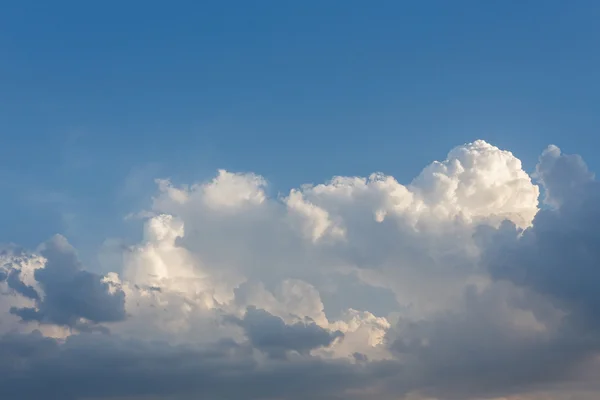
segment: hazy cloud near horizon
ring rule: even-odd
[[[112,272],[102,275],[86,269],[65,236],[55,235],[33,250],[6,244],[0,252],[0,398],[39,399],[50,393],[58,400],[93,399],[383,399],[432,400],[489,399],[501,400],[596,399],[600,374],[600,295],[597,290],[600,274],[600,185],[579,155],[563,155],[557,146],[549,146],[541,155],[535,173],[530,176],[513,154],[480,140],[453,148],[444,161],[430,163],[411,183],[401,184],[394,177],[376,173],[368,177],[340,176],[318,185],[304,185],[276,198],[267,195],[268,182],[260,175],[219,170],[213,180],[180,186],[159,178],[151,208],[134,214],[144,220],[143,241],[111,255]]]

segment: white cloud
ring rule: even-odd
[[[277,380],[277,369],[298,375],[323,368],[330,380],[314,382],[314,387],[294,393],[273,389],[272,395],[260,391],[246,394],[248,398],[297,398],[302,391],[304,397],[323,398],[344,392],[348,398],[392,398],[411,393],[409,398],[480,398],[487,388],[493,396],[513,396],[517,387],[525,391],[524,379],[543,383],[539,363],[522,361],[525,356],[545,357],[562,365],[548,370],[548,376],[559,377],[595,345],[577,342],[564,332],[564,319],[571,309],[550,299],[548,291],[566,296],[546,281],[522,282],[489,261],[490,254],[500,259],[495,245],[508,243],[539,229],[538,189],[515,156],[481,140],[452,149],[444,161],[430,164],[411,183],[403,185],[394,178],[377,172],[368,177],[336,177],[323,184],[301,186],[280,197],[268,197],[267,180],[255,174],[220,171],[212,181],[176,186],[167,180],[157,180],[158,188],[150,209],[135,214],[145,219],[142,241],[114,256],[119,246],[111,246],[110,262],[121,262],[105,277],[82,271],[74,251],[62,236],[39,249],[42,255],[3,253],[0,280],[1,332],[42,330],[43,335],[57,337],[108,328],[116,339],[106,346],[121,340],[161,340],[169,345],[147,355],[150,362],[180,354],[170,345],[207,346],[217,343],[214,354],[195,347],[191,351],[213,368],[207,375],[203,365],[191,362],[189,371],[202,376],[223,376],[222,365],[237,366],[258,382]],[[579,158],[566,158],[553,146],[543,154],[537,173],[555,207],[562,207],[571,191],[588,191],[583,186],[594,180]],[[46,273],[36,276],[35,269],[51,270],[76,292],[75,282],[86,282],[92,293],[62,293]],[[104,299],[111,299],[118,312],[70,303]],[[555,345],[578,348],[563,357],[552,353]],[[214,396],[227,399],[227,386],[214,383]],[[169,394],[184,395],[176,386],[157,378]],[[514,362],[539,370],[529,375],[522,367],[506,373]],[[86,339],[70,339],[63,346],[88,346]],[[146,394],[141,388],[133,393],[116,386],[114,395]],[[391,292],[396,300],[395,309],[380,299]],[[578,171],[581,178],[568,185],[564,180]],[[231,383],[248,384],[243,376],[231,376]],[[358,296],[357,287],[369,288],[369,296]],[[201,390],[183,376],[181,385]],[[69,356],[56,347],[56,360]],[[67,260],[69,274],[57,267]],[[52,290],[50,298],[44,299],[46,288]],[[444,368],[453,368],[445,378]]]

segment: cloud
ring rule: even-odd
[[[519,288],[507,282],[497,282],[480,291],[472,287],[465,289],[462,307],[422,321],[402,320],[389,335],[391,347],[409,368],[405,376],[398,381],[399,388],[412,384],[424,394],[438,398],[452,400],[488,398],[527,393],[542,386],[567,382],[576,377],[577,371],[598,348],[598,340],[576,336],[584,332],[567,332],[561,318],[562,314],[548,305],[536,294]]]
[[[379,373],[375,368],[361,368],[346,361],[326,362],[318,358],[306,357],[290,362],[275,361],[257,362],[252,356],[251,348],[228,341],[222,341],[203,348],[191,345],[173,346],[164,343],[151,343],[95,334],[72,335],[62,343],[34,332],[28,335],[9,335],[0,339],[0,395],[4,398],[39,399],[49,394],[55,399],[108,398],[132,396],[176,396],[181,399],[205,398],[210,399],[236,399],[242,396],[247,399],[282,398],[301,399],[310,396],[317,399],[335,398],[352,388],[359,388]]]
[[[57,235],[32,252],[9,248],[0,257],[0,397],[39,398],[49,393],[56,399],[176,398],[321,399],[538,399],[548,396],[559,399],[596,391],[593,383],[600,375],[598,366],[600,298],[595,292],[600,239],[596,231],[600,214],[598,184],[579,156],[564,155],[553,145],[543,152],[533,177],[543,188],[545,207],[538,207],[539,188],[513,154],[480,140],[452,149],[445,160],[428,165],[411,183],[401,184],[393,177],[378,172],[366,177],[334,177],[328,182],[303,186],[271,198],[267,180],[255,174],[220,171],[211,181],[182,186],[161,179],[150,209],[134,213],[145,220],[142,240],[136,244],[109,247],[112,272],[103,275],[86,270],[65,237]]]
[[[39,268],[34,271],[34,277],[39,286],[39,291],[25,284],[18,278],[21,272],[17,265],[9,267],[10,271],[7,280],[8,286],[20,294],[35,301],[35,307],[11,307],[11,313],[17,315],[24,321],[36,321],[49,324],[64,325],[72,327],[78,325],[82,327],[89,323],[93,324],[105,322],[119,321],[125,319],[124,300],[124,293],[120,288],[112,286],[100,276],[81,269],[80,263],[73,248],[63,236],[56,235],[41,246],[39,254],[45,259],[44,268]]]
[[[600,297],[597,293],[596,283],[600,280],[600,271],[597,264],[600,259],[600,234],[597,228],[600,221],[600,184],[595,180],[580,157],[562,154],[556,146],[550,146],[542,155],[537,169],[537,173],[546,190],[546,200],[555,207],[541,211],[536,215],[531,228],[523,232],[518,231],[508,223],[491,238],[487,258],[492,275],[497,279],[507,279],[519,285],[529,287],[552,298],[558,305],[570,312],[581,312],[585,322],[596,323],[597,316],[600,311]]]
[[[7,269],[9,271],[2,271],[0,277],[0,281],[6,281],[9,288],[14,290],[18,293],[28,298],[35,300],[39,300],[39,296],[37,292],[33,287],[29,286],[22,281],[20,276],[22,272],[18,269],[14,268]]]
[[[340,331],[331,332],[321,327],[311,320],[307,321],[298,321],[288,326],[282,319],[256,307],[250,306],[242,319],[231,319],[244,329],[246,335],[254,347],[276,357],[284,357],[287,351],[294,351],[301,354],[309,354],[310,351],[317,348],[330,346],[335,340],[343,337],[343,333]]]

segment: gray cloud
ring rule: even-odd
[[[9,272],[5,272],[3,277],[0,274],[0,281],[6,280],[8,287],[14,290],[18,293],[28,298],[35,300],[39,300],[39,296],[37,292],[33,287],[29,286],[22,282],[20,275],[21,275],[21,271],[12,267]]]
[[[600,295],[598,291],[600,276],[600,184],[595,180],[580,157],[561,154],[557,147],[550,146],[541,157],[537,169],[537,173],[545,189],[548,203],[555,207],[540,211],[535,217],[532,227],[521,233],[507,222],[498,232],[489,234],[487,251],[485,261],[494,279],[505,279],[548,295],[575,317],[579,315],[581,322],[600,324]]]
[[[18,278],[18,274],[14,269],[8,277],[8,285],[23,295],[36,301],[36,308],[12,308],[11,312],[26,321],[38,321],[42,323],[48,323],[71,326],[83,326],[80,322],[81,317],[93,323],[111,322],[123,320],[126,316],[124,307],[125,295],[121,289],[117,288],[111,293],[109,284],[102,281],[102,277],[87,271],[83,270],[74,250],[64,237],[57,235],[42,245],[40,252],[47,260],[45,267],[35,270],[35,279],[43,290],[43,297],[32,288],[23,284]]]
[[[346,393],[350,389],[358,389],[373,382],[381,373],[376,367],[358,367],[346,362],[325,361],[318,358],[308,357],[292,362],[272,361],[266,364],[257,364],[251,356],[251,348],[228,341],[218,342],[206,348],[187,346],[171,346],[166,344],[127,340],[111,335],[84,334],[69,337],[64,344],[35,333],[29,335],[8,335],[0,338],[0,398],[39,399],[50,395],[57,400],[73,400],[83,398],[109,398],[133,396],[161,396],[179,399],[283,399],[339,399],[357,397]]]
[[[274,357],[284,357],[287,351],[295,351],[301,354],[307,354],[310,350],[321,347],[326,347],[330,345],[337,339],[343,337],[343,333],[339,331],[331,332],[319,326],[313,321],[297,322],[291,325],[287,325],[282,319],[267,312],[267,311],[251,306],[247,310],[243,319],[231,319],[243,328],[248,338],[254,347]]]
[[[424,321],[401,321],[391,341],[391,347],[405,365],[405,374],[401,375],[390,391],[412,388],[437,398],[451,400],[490,398],[531,391],[540,385],[564,383],[576,378],[576,372],[600,343],[600,338],[578,336],[567,327],[555,323],[546,309],[547,305],[534,293],[523,291],[506,282],[498,282],[481,292],[472,287],[466,290],[462,310],[444,313]],[[531,311],[539,317],[547,313],[547,319],[540,321],[547,324],[548,330],[536,331],[532,324],[522,323],[515,319],[516,313]]]

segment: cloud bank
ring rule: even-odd
[[[151,208],[135,214],[144,220],[143,240],[108,257],[113,272],[103,275],[84,268],[68,239],[58,234],[33,250],[6,244],[0,252],[0,397],[26,399],[257,399],[467,399],[524,400],[597,398],[600,373],[600,295],[595,292],[600,278],[600,186],[581,158],[548,146],[531,177],[513,154],[480,140],[451,149],[445,161],[430,163],[412,182],[405,184],[379,172],[366,177],[336,177],[323,184],[301,186],[281,196],[269,196],[268,183],[260,175],[220,170],[211,181],[181,186],[159,179]]]

